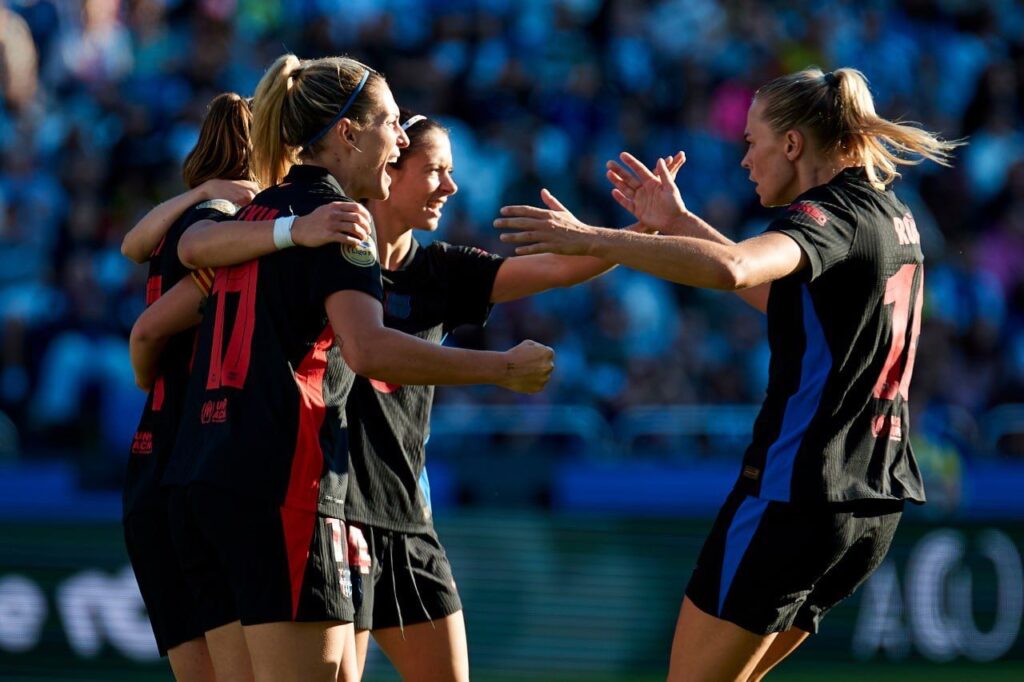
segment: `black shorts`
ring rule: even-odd
[[[200,603],[204,630],[210,630],[237,619],[244,625],[278,622],[352,621],[354,615],[351,580],[345,540],[347,533],[342,521],[313,512],[283,507],[211,486],[197,484],[175,489],[171,496],[171,522],[176,551],[185,574]]]
[[[700,610],[758,634],[781,632],[795,627],[815,634],[824,615],[839,602],[853,593],[880,565],[888,551],[903,511],[902,501],[864,501],[839,504],[796,504],[762,500],[733,490],[723,506],[702,549],[685,594]]]
[[[162,499],[157,507],[133,512],[124,519],[123,525],[127,551],[152,627],[160,655],[165,656],[169,650],[181,644],[203,636],[204,630],[200,622],[198,605],[178,563],[172,544],[166,500]]]
[[[356,630],[376,630],[394,627],[402,627],[443,618],[462,610],[462,606],[445,551],[434,532],[409,534],[382,529],[378,527],[353,524],[352,528],[360,533],[365,542],[365,549],[360,551],[357,543],[350,543],[350,555],[354,568],[357,598],[361,601],[356,614],[355,624]],[[356,559],[360,554],[365,558],[361,562]]]

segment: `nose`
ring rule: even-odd
[[[741,167],[749,171],[751,167],[749,159],[749,150],[744,156],[741,162]]]
[[[447,195],[454,195],[458,190],[458,186],[450,172],[446,171],[443,176],[442,183],[440,189]]]
[[[409,146],[410,142],[406,131],[399,126],[399,135],[396,141],[396,146],[401,149],[407,148]]]

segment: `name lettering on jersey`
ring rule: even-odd
[[[809,217],[820,226],[824,226],[828,219],[826,214],[821,208],[810,202],[803,201],[790,205],[789,212],[796,212],[801,213]]]
[[[203,404],[200,415],[202,424],[217,423],[222,423],[226,421],[227,415],[228,399],[224,398],[216,401],[208,400]]]
[[[355,246],[347,244],[342,245],[341,250],[343,256],[345,260],[359,267],[369,267],[375,264],[377,260],[377,251],[376,246],[372,240],[368,239]]]
[[[887,433],[888,439],[894,441],[898,442],[902,440],[902,428],[901,417],[889,415],[877,415],[872,422],[872,433],[877,438],[881,435]]]
[[[139,431],[135,433],[130,453],[143,455],[152,454],[153,450],[153,437],[151,432]]]
[[[920,244],[920,235],[916,227],[916,223],[910,212],[907,212],[903,217],[894,217],[893,222],[895,231],[900,245]]]

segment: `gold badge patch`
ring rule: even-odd
[[[342,245],[341,250],[343,257],[349,262],[359,267],[371,267],[377,260],[377,254],[376,245],[368,239],[357,246],[346,244]]]

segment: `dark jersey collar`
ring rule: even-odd
[[[410,248],[404,259],[395,270],[387,270],[382,268],[382,273],[386,275],[390,273],[403,271],[409,268],[414,261],[418,253],[422,247],[414,237],[413,237],[410,244]]]
[[[328,170],[319,166],[304,164],[293,165],[284,179],[282,183],[325,183],[333,187],[341,196],[347,196],[340,184],[334,176],[330,174]]]

